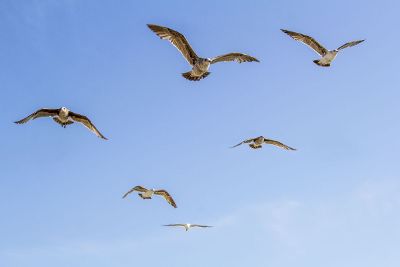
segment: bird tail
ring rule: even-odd
[[[329,67],[331,65],[329,64],[323,64],[319,61],[321,60],[314,60],[313,62],[319,66],[325,67]]]
[[[262,147],[261,145],[251,144],[249,144],[250,147],[254,149],[258,149]]]
[[[204,73],[200,76],[194,76],[192,72],[193,71],[188,71],[190,72],[182,73],[182,75],[183,77],[189,80],[194,81],[198,81],[206,77],[210,74],[210,72],[206,72]]]
[[[75,123],[72,121],[68,121],[64,123],[56,117],[53,117],[53,120],[57,123],[61,125],[61,126],[65,128],[67,125]]]

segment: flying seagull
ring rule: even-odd
[[[245,143],[248,144],[251,148],[256,149],[262,148],[262,146],[265,142],[265,144],[269,144],[277,146],[287,150],[297,150],[284,144],[278,141],[264,138],[266,137],[260,136],[259,137],[253,138],[243,141],[240,143],[232,147],[230,148],[232,148],[236,147]]]
[[[313,61],[317,65],[325,67],[330,67],[331,63],[335,58],[340,50],[357,45],[366,40],[361,40],[349,42],[345,44],[334,50],[329,51],[320,44],[313,38],[309,36],[302,34],[282,29],[280,30],[287,34],[295,40],[299,41],[303,43],[311,48],[317,53],[321,56],[321,58]]]
[[[185,229],[185,231],[187,231],[191,228],[195,227],[206,228],[213,227],[211,226],[206,225],[192,224],[167,224],[169,225],[164,225],[162,226],[175,227],[184,227]]]
[[[14,123],[19,124],[23,124],[28,122],[28,121],[43,117],[52,117],[55,122],[59,124],[64,128],[68,125],[72,124],[75,122],[81,123],[87,128],[101,138],[107,140],[107,138],[102,135],[95,126],[90,120],[90,119],[85,116],[71,111],[64,107],[57,109],[53,109],[43,108],[38,110],[27,117]]]
[[[123,198],[124,198],[127,196],[131,193],[135,191],[142,192],[137,194],[143,199],[152,199],[152,197],[155,193],[155,195],[159,195],[165,198],[166,201],[175,208],[177,208],[177,206],[175,202],[171,196],[166,190],[162,190],[148,189],[141,186],[135,186],[124,195]]]
[[[152,24],[146,24],[152,31],[162,39],[168,40],[170,42],[179,50],[188,62],[192,67],[192,70],[181,75],[188,80],[194,81],[198,81],[208,76],[211,73],[208,70],[211,64],[226,61],[235,61],[239,63],[246,62],[250,62],[254,61],[259,62],[259,60],[251,56],[245,54],[239,53],[231,53],[219,56],[212,58],[204,58],[198,57],[184,36],[180,33],[176,31],[169,28]]]

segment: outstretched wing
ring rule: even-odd
[[[349,42],[341,46],[337,49],[339,51],[343,49],[357,45],[365,41],[366,40],[357,40],[359,41],[355,41]]]
[[[280,30],[287,34],[295,40],[299,41],[313,49],[313,50],[319,54],[319,55],[324,56],[327,54],[328,50],[325,48],[313,38],[309,36],[302,34],[282,29]]]
[[[170,41],[182,54],[188,62],[189,64],[194,65],[198,57],[184,36],[180,33],[176,31],[169,28],[152,24],[147,24],[147,26],[161,38]]]
[[[272,140],[270,139],[266,139],[265,138],[264,143],[274,145],[282,148],[288,150],[297,150],[284,144],[278,141]]]
[[[70,110],[69,114],[70,118],[77,122],[81,123],[87,128],[94,133],[99,137],[103,139],[108,140],[107,138],[102,135],[91,121],[86,116],[72,112]]]
[[[251,139],[245,140],[236,145],[235,145],[230,148],[234,148],[241,145],[245,143],[249,143],[254,142],[255,139],[253,138]]]
[[[183,224],[166,224],[168,225],[164,225],[162,226],[175,227],[185,227],[185,225]]]
[[[214,226],[203,225],[195,224],[191,224],[191,227],[195,227],[208,228],[212,227]]]
[[[147,189],[141,186],[135,186],[126,193],[124,195],[122,198],[124,198],[134,191],[145,192],[147,191]]]
[[[156,190],[154,193],[154,194],[162,196],[167,200],[167,202],[175,208],[177,208],[177,206],[175,202],[169,193],[165,190]]]
[[[50,109],[44,108],[38,110],[25,118],[15,122],[17,124],[23,124],[27,122],[32,119],[32,120],[37,118],[44,117],[51,117],[55,116],[59,114],[60,109]]]
[[[259,60],[251,56],[245,54],[239,53],[230,53],[228,54],[222,55],[211,59],[211,64],[218,63],[216,62],[221,62],[225,61],[226,62],[231,61],[235,61],[239,63],[246,62],[251,62],[256,61],[254,62],[259,62]]]

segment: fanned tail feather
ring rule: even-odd
[[[183,77],[189,80],[194,81],[198,81],[206,77],[210,74],[210,72],[206,72],[200,76],[196,76],[192,75],[192,71],[188,71],[190,72],[182,73],[182,75]]]
[[[319,60],[314,60],[313,62],[319,66],[325,67],[329,67],[331,65],[329,64],[321,64]]]

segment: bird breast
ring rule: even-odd
[[[328,63],[329,63],[334,60],[337,54],[337,51],[336,51],[332,50],[334,51],[330,51],[321,59],[327,62]]]
[[[195,69],[197,66],[197,68],[203,72],[204,72],[208,71],[210,64],[210,62],[206,60],[198,60],[200,61],[196,62]]]
[[[258,145],[263,144],[264,140],[264,139],[265,138],[261,137],[256,139],[255,138],[254,143]]]
[[[152,190],[149,190],[147,191],[142,194],[144,198],[145,197],[152,197],[154,193]]]
[[[59,117],[61,121],[65,121],[69,119],[68,118],[69,112],[65,110],[61,109],[59,113]]]

